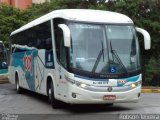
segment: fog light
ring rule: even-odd
[[[77,97],[76,93],[72,93],[72,97],[75,98]]]

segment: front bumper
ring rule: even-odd
[[[141,85],[136,87],[136,88],[126,91],[120,92],[107,92],[107,90],[106,88],[106,92],[98,92],[86,90],[82,88],[78,87],[75,85],[70,84],[69,91],[69,95],[67,101],[65,101],[65,102],[73,104],[100,104],[111,103],[115,103],[132,102],[138,102],[138,101],[140,97],[141,89]],[[102,98],[106,95],[112,95],[116,96],[116,99],[114,100],[105,100]],[[73,96],[74,93],[74,98]]]

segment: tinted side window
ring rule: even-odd
[[[50,50],[52,49],[52,45],[51,32],[51,28],[50,21],[45,23],[44,23],[37,26],[33,28],[33,31],[36,31],[35,33],[33,32],[32,33],[36,34],[36,39],[35,37],[36,40],[36,42],[34,42],[34,46],[39,49],[43,49]],[[33,42],[34,41],[35,41],[34,39]]]
[[[11,36],[12,44],[20,45],[24,46],[25,45],[28,47],[34,47],[38,49],[41,49],[52,50],[52,45],[51,32],[51,28],[50,21],[48,21],[46,22],[41,24],[24,31],[21,32],[15,35]],[[19,52],[22,50],[17,50],[17,52]],[[15,48],[12,48],[12,52],[14,49]]]

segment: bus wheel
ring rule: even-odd
[[[48,86],[48,92],[47,90],[48,94],[48,97],[49,101],[54,109],[59,108],[60,108],[61,103],[60,102],[60,101],[55,98],[54,95],[54,86],[52,80]]]
[[[22,89],[19,85],[19,78],[17,74],[16,76],[16,80],[15,78],[16,86],[16,90],[18,94],[21,94],[22,93]]]

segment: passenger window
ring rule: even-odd
[[[15,35],[13,35],[11,39],[12,39],[12,44],[24,46],[25,44],[28,47],[34,47],[38,49],[43,49],[52,51],[52,46],[51,31],[51,26],[50,21],[46,21],[48,22],[43,23],[31,28],[21,32]],[[23,50],[18,50],[15,52],[20,52]]]

